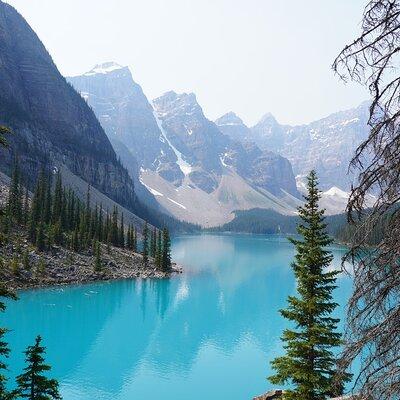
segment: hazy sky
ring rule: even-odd
[[[359,33],[362,13],[366,0],[64,0],[7,0],[25,17],[44,43],[63,75],[82,74],[98,63],[111,60],[130,67],[135,81],[140,84],[150,100],[169,90],[194,92],[208,117],[214,119],[232,109],[249,124],[254,124],[265,112],[272,112],[281,123],[305,123],[342,109],[353,107],[369,97],[365,89],[353,84],[344,85],[332,72],[331,65],[339,50]]]

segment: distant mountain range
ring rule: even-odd
[[[216,123],[220,130],[234,139],[244,142],[254,142],[261,148],[276,152],[287,158],[291,162],[299,188],[304,185],[305,177],[311,169],[315,169],[318,174],[321,187],[325,191],[335,186],[342,190],[348,191],[354,175],[348,173],[349,162],[358,146],[368,135],[368,129],[367,124],[369,112],[369,102],[364,102],[358,107],[348,110],[335,113],[306,125],[292,126],[279,124],[271,114],[266,114],[254,127],[248,128],[238,116],[231,112],[218,119]]]
[[[230,112],[213,122],[206,118],[194,94],[168,92],[153,101],[149,101],[138,84],[134,81],[128,68],[111,62],[96,66],[84,75],[67,78],[93,109],[120,158],[131,173],[134,180],[143,184],[165,211],[181,219],[209,226],[225,223],[233,217],[232,211],[259,208],[271,209],[285,215],[293,215],[301,201],[306,175],[312,168],[317,169],[323,190],[322,203],[331,214],[343,212],[347,201],[350,178],[346,175],[348,163],[356,147],[366,135],[367,102],[355,109],[335,114],[307,125],[291,127],[279,124],[272,115],[267,114],[253,127],[246,126],[237,114]],[[132,157],[127,159],[128,151]]]
[[[151,102],[147,99],[139,85],[133,80],[128,68],[112,63],[105,63],[80,76],[67,78],[87,101],[94,111],[128,170],[135,174],[135,167],[131,167],[130,163],[139,166],[137,179],[152,193],[162,207],[178,218],[207,226],[223,223],[232,218],[232,210],[258,207],[271,208],[285,214],[294,214],[300,198],[290,162],[285,158],[266,149],[262,150],[253,143],[242,143],[224,134],[215,123],[206,118],[194,94],[169,92]],[[122,149],[127,149],[133,157],[130,162],[123,156]]]
[[[40,169],[61,170],[68,185],[72,186],[83,196],[88,183],[96,191],[98,200],[111,206],[117,203],[126,208],[126,213],[132,212],[158,223],[171,222],[174,218],[207,226],[221,225],[231,220],[236,210],[269,209],[284,215],[295,215],[297,206],[301,204],[305,175],[313,168],[317,170],[323,191],[322,204],[331,214],[343,212],[346,204],[351,176],[346,175],[348,163],[356,147],[367,135],[368,104],[364,103],[357,108],[337,113],[307,125],[289,126],[280,124],[268,113],[253,127],[247,127],[233,111],[212,122],[206,117],[194,94],[169,92],[152,101],[148,100],[139,85],[133,79],[129,68],[110,62],[98,65],[84,75],[66,78],[62,77],[40,40],[16,10],[0,0],[0,123],[10,127],[14,133],[10,138],[11,150],[0,150],[0,171],[10,175],[13,159],[17,156],[24,169],[25,178],[31,187]]]

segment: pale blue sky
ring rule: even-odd
[[[335,56],[345,44],[358,34],[365,0],[111,0],[8,0],[28,21],[44,43],[63,75],[81,74],[100,62],[113,61],[130,66],[135,80],[140,84],[149,98],[154,98],[169,90],[194,92],[208,117],[214,119],[232,109],[250,125],[267,112],[272,112],[281,123],[305,123],[339,110],[355,106],[369,97],[365,89],[352,84],[344,85],[332,73],[331,64]]]

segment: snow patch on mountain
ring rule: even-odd
[[[147,188],[150,192],[152,194],[155,196],[164,196],[164,194],[154,189],[145,183],[142,178],[142,173],[143,175],[144,169],[142,168],[140,168],[140,172],[139,179],[140,183]]]
[[[324,195],[336,197],[348,200],[349,194],[346,192],[337,187],[333,186],[332,188],[324,192]]]
[[[90,96],[91,95],[87,92],[80,92],[81,97],[86,101],[88,101],[88,100]]]
[[[175,204],[176,205],[186,210],[187,209],[186,206],[185,206],[178,202],[168,197],[168,200]]]
[[[158,196],[164,196],[163,194],[156,190],[152,188],[151,187],[144,184],[144,185],[153,195]]]
[[[89,76],[97,74],[106,74],[116,70],[118,70],[124,68],[120,65],[114,62],[108,62],[96,65],[93,69],[83,75],[88,76]]]
[[[224,167],[228,167],[230,166],[226,164],[225,160],[228,155],[228,153],[225,153],[219,157],[221,163]]]
[[[162,125],[162,123],[158,117],[156,111],[153,111],[153,114],[162,135],[160,138],[161,141],[164,142],[166,141],[174,152],[177,158],[177,163],[184,175],[189,175],[192,171],[192,166],[182,158],[182,153],[177,150],[173,145],[168,138]]]

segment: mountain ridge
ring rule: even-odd
[[[221,124],[220,128],[227,134],[244,142],[253,141],[261,148],[273,151],[287,158],[292,164],[298,185],[305,182],[305,178],[311,169],[315,169],[319,177],[321,188],[326,191],[334,186],[338,186],[343,190],[348,191],[355,177],[352,172],[348,173],[349,163],[358,145],[367,137],[369,130],[367,124],[369,115],[368,111],[369,101],[365,101],[356,107],[336,112],[308,124],[296,125],[290,125],[280,124],[271,113],[266,113],[253,127],[241,126],[236,125],[234,133],[231,127]],[[220,118],[215,121],[220,123]]]
[[[177,93],[172,90],[150,102],[125,66],[122,71],[110,64],[113,70],[108,73],[88,74],[67,78],[88,102],[103,125],[109,138],[116,136],[131,152],[139,168],[138,179],[156,199],[158,203],[176,217],[198,223],[209,224],[213,218],[219,223],[221,217],[225,220],[232,218],[230,214],[235,204],[248,208],[262,204],[269,207],[276,207],[289,213],[294,212],[294,207],[283,204],[287,193],[299,197],[290,163],[282,157],[268,151],[243,145],[223,133],[215,123],[207,119],[194,93]],[[202,197],[208,208],[200,207],[196,210],[191,205],[197,203],[193,197]],[[224,196],[220,199],[221,190],[225,193],[230,192],[229,198],[237,198],[233,203]],[[148,135],[141,133],[150,123],[154,130]],[[135,120],[136,125],[127,123],[126,113],[129,113],[131,120]],[[123,87],[124,91],[119,91],[122,79],[125,83]],[[134,92],[140,89],[141,96],[136,96]],[[243,196],[245,192],[249,193],[247,201]],[[249,197],[257,203],[252,204],[248,202]],[[138,120],[146,121],[141,127]],[[227,189],[227,182],[234,186]],[[105,113],[104,104],[109,104]],[[135,142],[135,146],[129,146],[130,142]],[[199,215],[200,208],[205,216]]]

